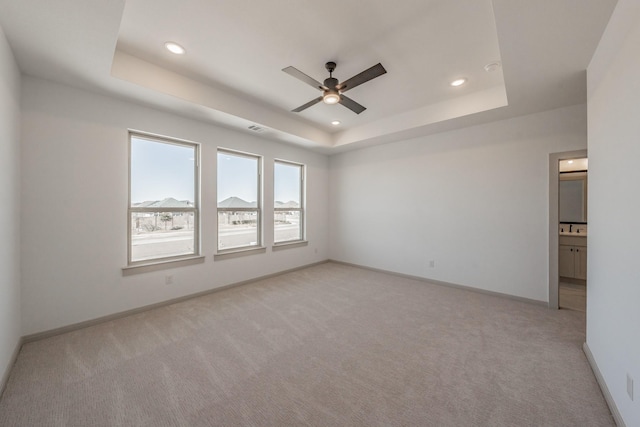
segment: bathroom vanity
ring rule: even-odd
[[[574,279],[587,280],[587,238],[585,233],[581,237],[578,233],[572,232],[571,234],[567,233],[561,233],[559,237],[559,274],[561,277]]]

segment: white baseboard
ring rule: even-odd
[[[371,267],[363,265],[340,261],[338,260],[330,259],[329,262],[355,267],[405,278],[424,282],[441,286],[465,290],[478,293],[500,297],[536,305],[547,307],[548,303],[545,301],[536,300],[532,299],[499,292],[487,290],[480,288],[448,282],[417,276],[381,269]]]
[[[21,342],[26,344],[31,342],[40,340],[92,326],[125,317],[147,311],[152,309],[166,306],[209,294],[216,292],[274,277],[317,265],[329,262],[327,259],[278,272],[257,277],[243,281],[233,283],[208,290],[175,298],[161,302],[132,309],[69,325],[57,328],[23,336]]]
[[[5,372],[4,372],[0,381],[0,398],[1,398],[6,388],[9,378],[11,372],[24,342],[23,338],[20,338],[17,343],[8,364],[7,364]]]
[[[583,345],[583,350],[591,367],[598,384],[607,403],[614,419],[618,427],[626,427],[626,426],[609,390],[599,369],[591,351],[586,341]]]

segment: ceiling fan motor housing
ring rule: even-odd
[[[324,86],[328,88],[330,90],[334,90],[337,86],[339,82],[338,83],[338,79],[331,77],[330,77],[324,80]]]

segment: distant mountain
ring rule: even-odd
[[[177,200],[174,198],[169,197],[164,199],[160,201],[147,201],[133,204],[134,207],[164,208],[182,208],[193,207],[193,203],[187,200],[181,201]]]
[[[298,208],[300,207],[298,202],[292,201],[285,202],[277,201],[275,203],[275,207],[278,208]]]
[[[254,202],[249,202],[237,197],[233,196],[218,202],[218,208],[256,208],[258,203]]]

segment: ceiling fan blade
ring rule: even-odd
[[[358,103],[349,98],[344,95],[341,94],[339,103],[348,108],[357,114],[359,114],[365,110],[366,110],[366,108]]]
[[[327,90],[327,88],[321,83],[311,77],[300,71],[292,66],[290,66],[281,70],[288,74],[304,82],[317,89],[322,90]]]
[[[354,88],[355,87],[386,73],[385,68],[379,63],[362,72],[339,84],[337,88],[342,92],[344,92]]]
[[[323,97],[321,96],[297,108],[292,110],[292,112],[300,112],[322,101]]]

